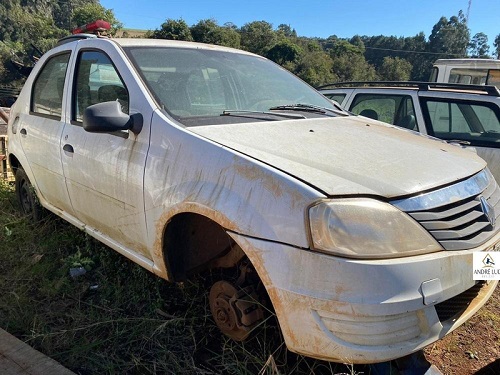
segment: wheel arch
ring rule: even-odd
[[[14,175],[19,167],[22,167],[20,162],[17,157],[13,154],[9,154],[9,161],[10,167]]]
[[[189,211],[179,212],[170,217],[163,228],[161,249],[163,259],[168,277],[171,281],[183,281],[190,275],[213,268],[226,268],[235,266],[245,255],[241,248],[227,232],[228,228],[220,224],[213,212],[200,213],[198,209]]]

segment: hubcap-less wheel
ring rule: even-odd
[[[226,281],[218,281],[211,287],[209,298],[210,308],[215,321],[220,330],[226,335],[237,341],[243,341],[248,337],[252,330],[263,318],[263,312],[261,306],[257,301],[257,297],[251,286],[241,289],[238,291],[234,285]]]
[[[218,326],[224,333],[233,331],[237,326],[237,318],[236,311],[231,307],[230,300],[237,292],[236,288],[229,283],[224,281],[219,281],[211,288],[210,297],[210,305],[211,311]]]
[[[31,187],[27,181],[23,179],[20,183],[20,202],[22,210],[25,214],[31,214],[33,210],[32,199],[33,198],[29,195],[33,193],[30,191]]]
[[[236,297],[237,290],[231,283],[224,281],[218,281],[211,288],[209,297],[210,309],[217,325],[222,332],[226,335],[237,341],[243,341],[250,333],[248,328],[238,325],[238,319],[237,312],[231,303],[231,299]]]
[[[20,207],[23,213],[30,216],[32,220],[36,221],[40,220],[43,216],[43,209],[38,200],[35,192],[33,187],[30,182],[24,170],[20,166],[16,172],[15,177],[15,181],[16,193]]]

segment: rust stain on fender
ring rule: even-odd
[[[234,165],[234,168],[237,174],[251,181],[257,180],[261,182],[263,187],[267,190],[271,192],[275,197],[279,198],[283,195],[283,191],[282,187],[276,179],[270,174],[263,171],[263,169],[258,166],[250,164],[243,164],[239,163]]]
[[[301,190],[292,188],[284,182],[284,180],[276,178],[273,174],[256,165],[248,163],[242,163],[242,161],[239,157],[235,157],[233,166],[235,173],[249,181],[260,182],[262,187],[266,190],[272,193],[275,198],[280,198],[289,197],[291,207],[294,208],[298,206],[306,204],[304,194]]]

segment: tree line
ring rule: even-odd
[[[466,57],[491,58],[488,37],[483,33],[477,33],[472,38],[465,18],[461,10],[457,16],[441,17],[434,26],[428,39],[422,32],[412,37],[378,36],[363,36],[357,35],[350,38],[340,38],[335,35],[325,38],[300,37],[290,25],[282,24],[275,29],[272,24],[265,21],[256,21],[248,23],[239,28],[230,22],[220,26],[215,19],[207,19],[190,26],[183,20],[168,19],[156,30],[147,33],[145,37],[191,41],[222,45],[246,50],[266,57],[283,66],[314,86],[332,82],[347,81],[399,80],[428,80],[434,60],[441,58],[462,58]],[[494,56],[500,59],[500,33],[494,40],[495,49]]]
[[[290,25],[281,24],[276,27],[265,21],[254,21],[239,27],[232,23],[221,25],[214,19],[206,19],[190,26],[182,19],[168,19],[157,28],[146,33],[143,37],[201,42],[243,49],[269,58],[295,74],[313,86],[340,81],[407,80],[427,80],[433,63],[436,59],[471,57],[485,58],[500,57],[500,34],[494,38],[495,51],[490,52],[488,36],[480,32],[471,37],[465,16],[460,10],[457,16],[439,18],[427,39],[423,32],[411,37],[355,35],[351,38],[342,38],[332,35],[327,38],[300,37]],[[20,83],[23,79],[9,67],[9,60],[16,58],[25,62],[35,48],[42,51],[49,49],[61,37],[67,35],[72,28],[103,18],[113,25],[112,34],[122,27],[112,11],[101,6],[98,0],[4,0],[0,6],[0,18],[7,20],[0,25],[0,83]]]
[[[33,65],[43,52],[53,47],[59,39],[70,34],[70,30],[98,19],[104,19],[111,23],[115,31],[123,25],[116,19],[112,11],[101,6],[98,0],[2,0],[0,4],[0,50],[0,85],[21,86],[25,78],[15,67],[20,67],[12,62],[28,66]]]

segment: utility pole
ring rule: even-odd
[[[71,31],[72,27],[71,26],[72,8],[72,1],[70,0],[68,0],[68,19],[67,30],[70,31]]]
[[[468,6],[466,14],[466,24],[468,25],[469,16],[471,5],[472,0],[469,0],[468,2]]]

